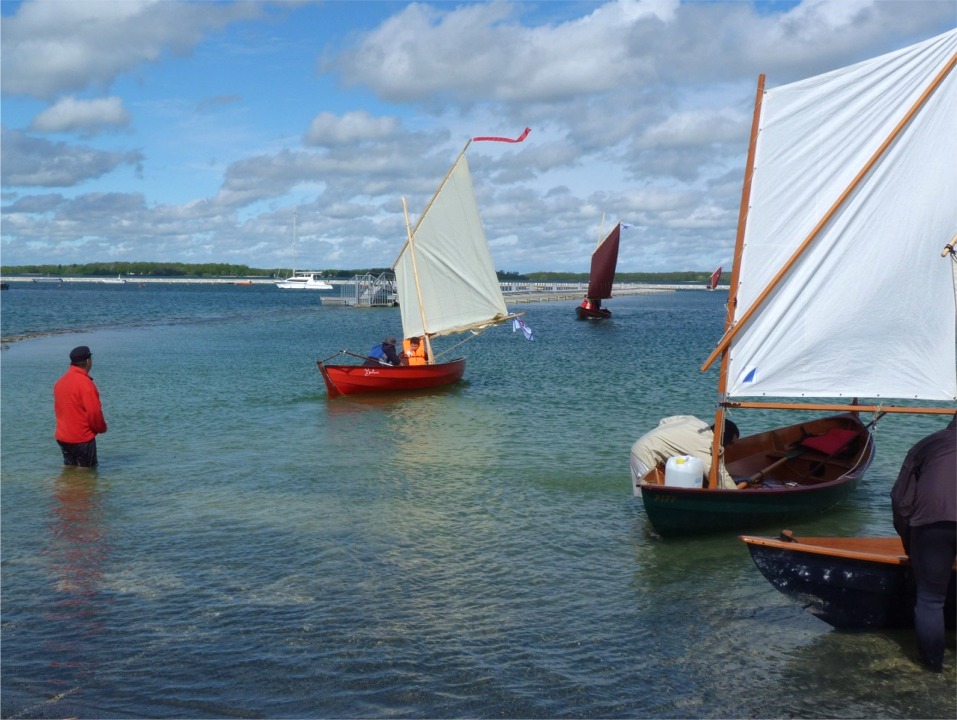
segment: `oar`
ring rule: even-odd
[[[330,360],[341,355],[349,355],[363,360],[368,359],[368,356],[358,354],[350,351],[346,349],[343,349],[328,357],[322,360],[316,360],[320,363],[325,364]]]
[[[795,449],[793,447],[785,456],[780,458],[762,470],[756,473],[746,480],[742,481],[737,484],[737,489],[744,489],[759,482],[769,473],[783,464],[804,454],[807,450],[799,447]]]

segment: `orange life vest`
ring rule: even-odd
[[[410,339],[403,339],[403,351],[409,365],[423,365],[427,364],[427,352],[425,342],[420,340],[418,347],[413,349],[411,345]]]

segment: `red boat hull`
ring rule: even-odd
[[[606,319],[610,318],[612,314],[610,310],[602,309],[595,310],[577,306],[576,309],[577,317],[580,319]]]
[[[321,361],[316,362],[322,375],[330,398],[340,395],[379,393],[416,390],[453,384],[462,378],[465,368],[465,358],[459,358],[448,362],[429,365],[401,366],[326,365]]]

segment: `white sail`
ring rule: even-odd
[[[739,266],[735,323],[747,313],[835,204],[838,208],[730,342],[727,387],[729,396],[904,398],[951,401],[957,398],[957,317],[951,259],[941,257],[941,249],[957,231],[957,69],[942,74],[957,55],[957,29],[911,47],[823,75],[766,91],[761,109],[745,235]],[[936,81],[940,81],[897,136],[894,129]],[[857,185],[853,181],[875,155],[877,160]],[[849,187],[854,187],[842,203],[837,201]],[[885,152],[879,149],[892,136]]]
[[[404,337],[427,335],[446,335],[503,321],[508,315],[475,200],[464,149],[416,225],[394,264]]]

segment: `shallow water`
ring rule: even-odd
[[[663,541],[652,532],[630,487],[627,453],[633,440],[668,414],[713,414],[715,373],[697,370],[718,339],[723,319],[722,294],[690,291],[614,299],[612,322],[576,322],[572,303],[516,304],[537,340],[500,326],[459,348],[469,358],[465,381],[450,389],[400,396],[328,400],[314,362],[345,348],[362,351],[400,327],[398,310],[323,307],[313,293],[285,293],[270,287],[71,284],[33,287],[18,283],[0,297],[2,336],[9,341],[0,355],[2,454],[2,717],[955,717],[954,637],[949,639],[943,676],[922,671],[911,632],[838,633],[790,603],[764,580],[735,536]],[[110,430],[98,440],[101,466],[93,473],[63,471],[53,437],[51,388],[74,345],[89,344]],[[940,420],[886,417],[879,425],[877,459],[848,504],[793,528],[797,534],[892,534],[888,493],[905,450]],[[779,423],[777,416],[741,411],[733,417],[745,434]]]

